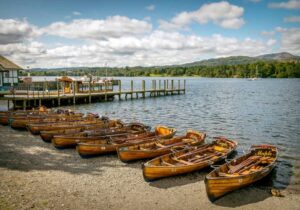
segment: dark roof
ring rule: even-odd
[[[6,58],[4,56],[0,55],[0,71],[4,71],[17,70],[21,70],[24,68],[22,68]]]

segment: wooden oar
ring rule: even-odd
[[[191,162],[196,163],[201,162],[205,160],[210,159],[215,156],[219,156],[223,154],[221,153],[216,153],[209,155],[195,160]]]
[[[213,145],[208,145],[201,147],[197,149],[191,151],[182,155],[181,155],[176,158],[182,158],[192,155],[196,153],[201,152],[208,150],[209,150],[213,149],[210,147]]]
[[[254,162],[258,161],[261,158],[258,156],[253,156],[249,158],[237,165],[231,168],[231,169],[227,172],[231,174],[235,173],[245,167],[253,163]]]

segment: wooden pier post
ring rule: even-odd
[[[27,101],[29,98],[29,88],[30,88],[28,83],[27,86]]]
[[[167,86],[166,90],[167,88],[166,95],[168,95],[169,87],[169,80],[165,81],[167,82],[166,86]]]
[[[166,80],[164,80],[164,95],[166,95]]]
[[[57,78],[57,88],[58,102],[58,106],[60,106],[60,95],[59,86],[59,82]],[[52,104],[54,104],[53,101],[52,99]]]
[[[145,98],[145,80],[142,80],[142,97]]]
[[[160,97],[161,89],[161,80],[159,80],[159,89],[158,94]]]
[[[183,92],[185,95],[186,85],[186,80],[184,80],[184,88]]]
[[[151,85],[151,89],[150,96],[152,97],[154,94],[154,80],[151,80],[152,84]]]
[[[108,82],[106,81],[104,82],[105,86],[105,101],[107,101],[107,86]]]
[[[171,90],[171,95],[173,95],[174,87],[174,80],[171,80],[171,88],[172,92]]]
[[[90,77],[88,89],[89,93],[89,103],[91,103],[91,79]]]
[[[121,100],[121,80],[119,80],[118,83],[119,88],[119,92],[118,97],[119,95],[119,100]]]
[[[76,82],[74,81],[72,82],[73,88],[73,103],[75,106],[76,102],[76,92],[75,94],[76,87],[75,89]]]
[[[131,99],[133,99],[133,80],[131,80]]]
[[[178,80],[178,88],[177,86],[178,90],[178,94],[180,94],[180,80]]]
[[[23,100],[23,110],[26,110],[26,100]]]
[[[154,97],[158,96],[157,95],[156,88],[156,80],[152,81],[154,82]]]

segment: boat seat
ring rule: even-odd
[[[163,160],[161,160],[161,163],[168,166],[175,166],[173,164],[166,162]]]
[[[161,147],[162,148],[167,147],[158,142],[155,142],[155,144],[157,147]]]
[[[193,164],[187,161],[179,159],[175,157],[172,157],[173,160],[184,164],[187,165],[193,165]]]

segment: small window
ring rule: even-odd
[[[5,78],[9,78],[9,72],[5,72],[4,76]]]

